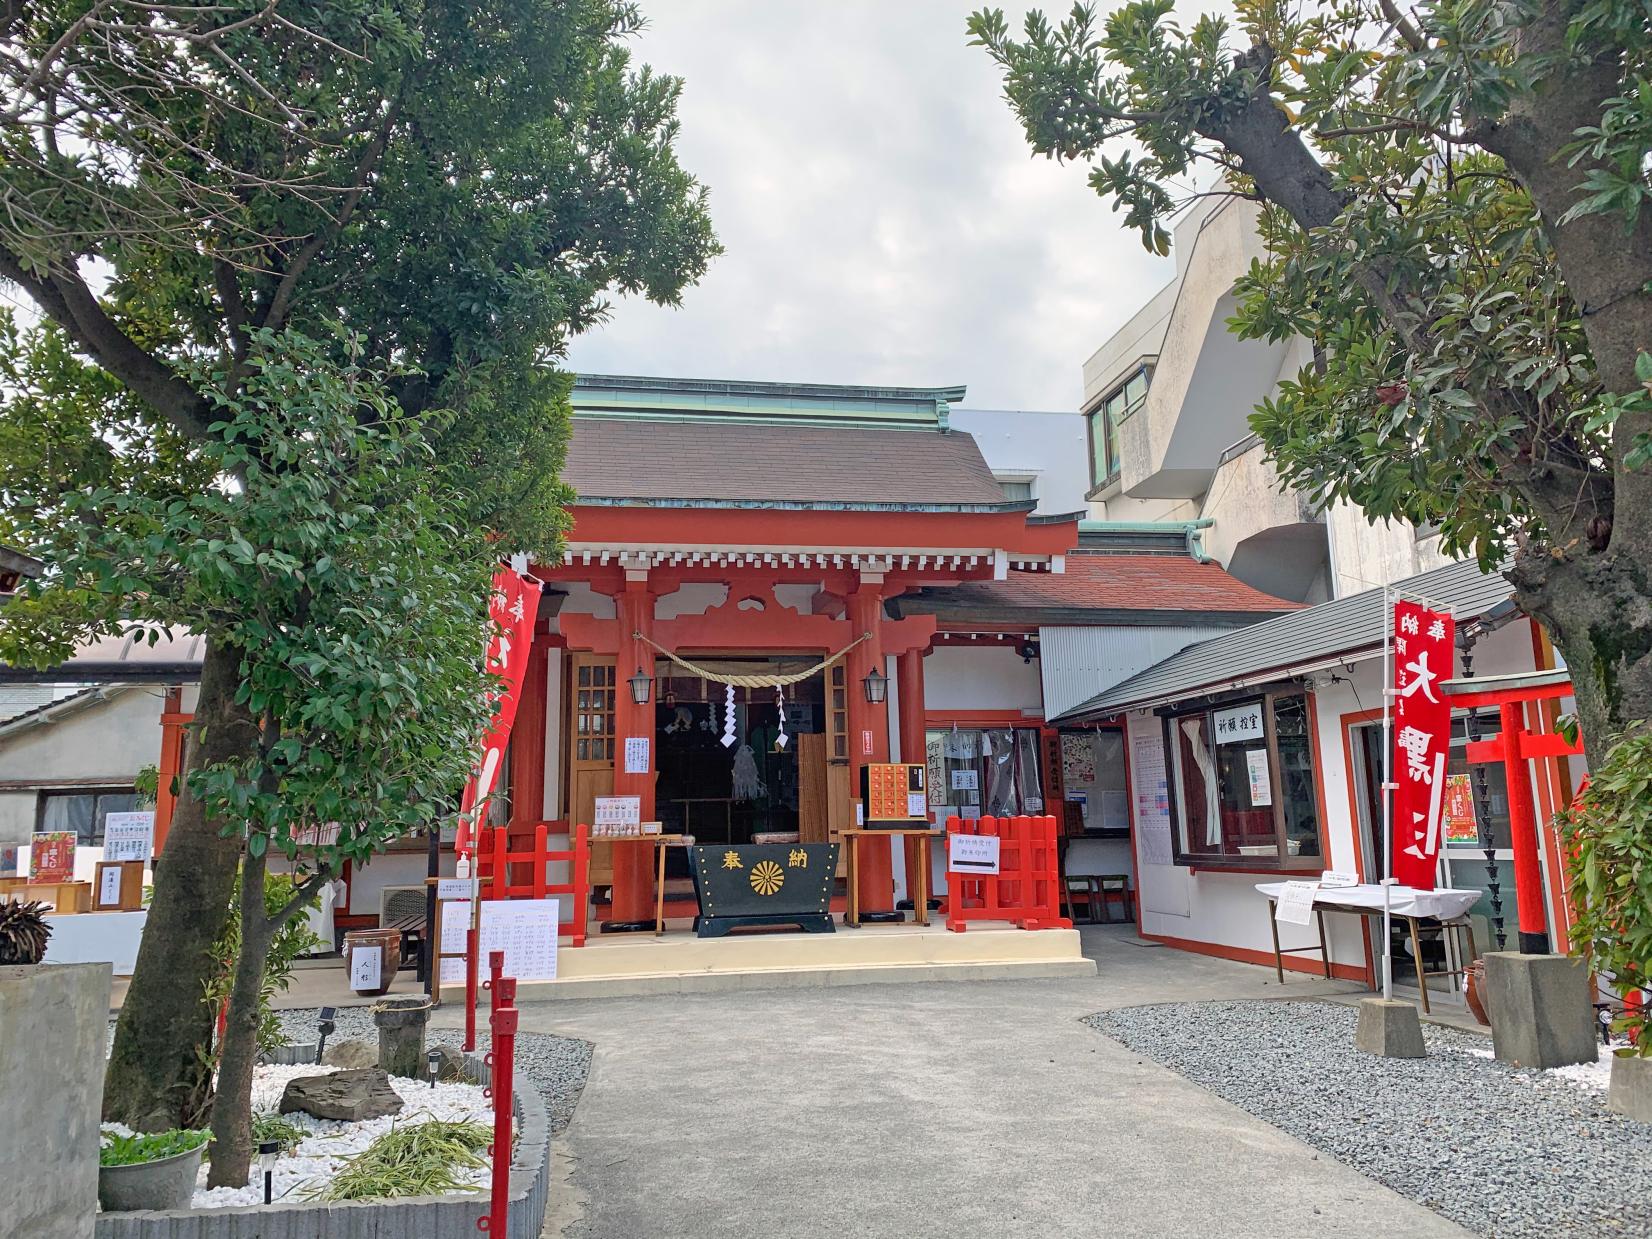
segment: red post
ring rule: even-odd
[[[589,827],[585,824],[576,824],[574,830],[573,887],[573,905],[572,946],[581,947],[585,944],[589,914]]]
[[[547,883],[546,872],[548,845],[548,825],[540,821],[535,827],[533,851],[534,855],[531,867],[533,899],[545,898]]]
[[[512,1153],[514,1044],[520,1014],[514,1005],[516,979],[500,977],[495,984],[495,1004],[491,1017],[492,1047],[487,1057],[491,1079],[488,1092],[494,1107],[494,1135],[491,1150],[491,1176],[489,1210],[486,1217],[478,1220],[478,1229],[500,1238],[507,1233],[510,1171]]]
[[[489,952],[489,980],[486,984],[490,992],[490,1015],[498,1010],[500,1002],[500,992],[499,983],[503,977],[504,953],[501,949]]]
[[[1505,770],[1517,900],[1520,951],[1527,954],[1548,954],[1550,947],[1544,904],[1543,880],[1538,847],[1536,823],[1528,766],[1521,753],[1521,741],[1524,735],[1523,707],[1515,701],[1500,704],[1501,731],[1500,744]]]

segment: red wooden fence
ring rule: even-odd
[[[1061,916],[1056,818],[1046,815],[966,820],[951,816],[946,823],[947,834],[996,835],[1000,840],[1000,873],[976,876],[948,871],[947,928],[962,933],[970,921],[994,920],[1007,921],[1023,929],[1072,928],[1072,921]]]
[[[568,917],[558,928],[571,935],[571,946],[578,947],[585,945],[590,899],[589,868],[590,839],[588,826],[580,823],[572,828],[569,848],[553,850],[548,845],[549,823],[537,823],[530,850],[511,850],[507,827],[491,828],[479,832],[476,855],[483,900],[571,896]],[[570,864],[570,881],[559,883],[548,881],[547,867],[552,861]]]

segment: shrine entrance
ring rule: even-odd
[[[695,675],[663,658],[656,663],[655,743],[657,770],[655,813],[666,833],[690,835],[700,844],[744,844],[756,842],[792,842],[819,829],[823,839],[826,810],[827,711],[824,673],[817,673],[783,689],[734,686],[731,693],[725,682]],[[717,676],[784,676],[800,673],[819,661],[812,657],[696,656],[694,665]],[[685,862],[679,850],[667,860]]]

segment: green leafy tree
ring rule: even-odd
[[[1240,1],[1238,28],[1214,16],[1180,28],[1168,0],[1137,0],[1100,21],[1093,5],[1079,4],[1059,23],[1031,12],[1016,38],[999,9],[974,13],[968,32],[1004,70],[1005,93],[1038,154],[1093,163],[1089,181],[1157,253],[1169,247],[1164,221],[1204,175],[1222,192],[1259,200],[1267,256],[1240,281],[1233,329],[1242,336],[1309,339],[1317,358],[1251,419],[1284,480],[1318,499],[1347,498],[1375,518],[1438,523],[1446,551],[1473,551],[1488,568],[1503,566],[1522,608],[1545,627],[1570,669],[1585,736],[1603,754],[1627,725],[1652,713],[1652,355],[1652,187],[1645,172],[1652,143],[1652,15],[1627,0],[1439,0],[1401,7],[1392,0]]]
[[[341,384],[364,400],[378,452],[424,450],[431,481],[412,511],[451,530],[491,530],[508,549],[552,551],[565,518],[557,472],[566,439],[568,379],[554,368],[569,335],[598,321],[613,290],[671,304],[716,253],[702,190],[675,160],[677,81],[633,66],[624,42],[641,20],[627,0],[221,0],[211,4],[49,0],[0,11],[0,275],[38,305],[53,331],[4,345],[28,381],[8,386],[0,439],[50,466],[36,473],[0,453],[0,493],[34,495],[25,526],[5,515],[7,539],[50,554],[57,569],[32,599],[8,605],[0,657],[49,666],[77,639],[161,612],[208,635],[186,777],[158,868],[153,907],[106,1078],[105,1114],[145,1129],[197,1125],[212,1091],[199,1049],[210,1042],[212,1014],[200,1000],[242,855],[266,829],[251,793],[226,794],[221,772],[266,770],[273,688],[259,681],[267,642],[295,639],[291,627],[251,632],[237,616],[162,605],[169,598],[204,602],[208,584],[179,574],[243,571],[240,555],[277,574],[322,567],[267,560],[282,544],[220,538],[186,523],[197,502],[226,528],[278,533],[240,510],[258,477],[286,502],[318,462],[291,442],[301,423],[262,421],[235,440],[224,429],[261,407],[267,367],[309,366],[318,385]],[[462,728],[384,768],[386,780],[447,776],[445,752],[462,747]],[[131,559],[77,559],[66,528],[77,522],[126,532]],[[433,559],[456,548],[416,521],[399,532]],[[305,735],[283,700],[276,714],[285,739]],[[117,513],[124,509],[155,522],[141,538]],[[392,661],[424,658],[429,646],[407,646]],[[97,493],[107,512],[73,498]]]

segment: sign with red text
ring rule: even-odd
[[[1393,620],[1393,742],[1394,746],[1393,857],[1394,875],[1401,884],[1421,890],[1435,889],[1450,737],[1451,708],[1442,686],[1454,672],[1454,623],[1451,615],[1402,598],[1395,602]]]
[[[43,883],[66,882],[73,880],[77,835],[74,831],[35,832],[31,837],[29,881]]]
[[[495,629],[488,643],[485,666],[488,673],[499,678],[501,695],[496,706],[493,725],[486,737],[478,767],[463,791],[455,849],[464,855],[470,851],[470,836],[478,809],[493,793],[504,758],[525,678],[541,587],[508,568],[499,568],[494,577],[489,613]]]

